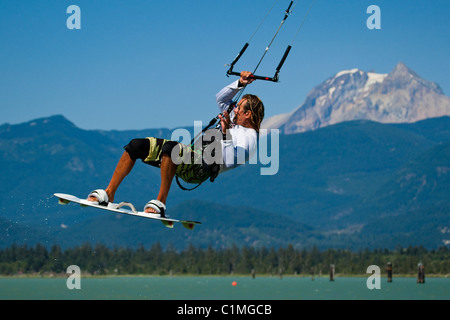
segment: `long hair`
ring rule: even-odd
[[[258,96],[250,94],[246,94],[241,98],[247,100],[244,106],[244,111],[251,111],[252,115],[251,117],[251,121],[255,128],[258,133],[259,133],[260,128],[262,120],[263,122],[264,116],[264,105],[260,98]]]

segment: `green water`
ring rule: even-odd
[[[381,278],[381,289],[368,290],[366,283],[367,278],[336,278],[334,282],[330,282],[328,278],[316,278],[313,282],[311,278],[295,277],[285,277],[281,279],[274,277],[258,277],[254,279],[247,277],[229,277],[119,277],[97,278],[81,278],[81,289],[69,290],[66,285],[66,278],[0,278],[0,300],[11,299],[61,299],[65,300],[80,299],[133,299],[156,300],[290,300],[351,299],[378,300],[383,299],[418,300],[433,299],[446,300],[450,299],[450,278],[427,278],[425,284],[417,284],[415,278],[394,278],[393,283],[387,283],[385,278]],[[233,287],[232,282],[237,282]]]

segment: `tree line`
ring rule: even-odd
[[[418,263],[423,263],[427,274],[450,274],[450,251],[446,246],[433,250],[428,250],[422,247],[397,248],[393,250],[383,249],[353,251],[342,249],[319,250],[316,246],[309,249],[295,249],[293,245],[276,248],[237,246],[221,249],[195,247],[191,244],[181,251],[169,245],[164,249],[158,241],[147,249],[142,246],[135,248],[110,248],[102,244],[92,245],[87,243],[77,247],[64,249],[56,244],[49,248],[40,244],[33,246],[14,244],[7,248],[0,249],[0,275],[4,276],[41,273],[65,274],[68,267],[76,264],[83,273],[99,275],[135,275],[139,274],[154,275],[201,275],[252,274],[273,274],[297,275],[326,274],[330,272],[330,266],[334,264],[336,274],[355,275],[365,275],[368,265],[378,265],[383,271],[388,262],[392,263],[394,274],[416,275]]]

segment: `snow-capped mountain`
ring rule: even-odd
[[[354,120],[370,120],[382,123],[410,123],[429,118],[450,115],[450,98],[445,96],[438,84],[423,79],[404,64],[400,62],[390,74],[380,74],[356,69],[341,71],[313,89],[307,96],[305,102],[299,107],[290,113],[275,116],[264,121],[263,128],[278,128],[284,133],[288,134],[313,130],[333,124]]]

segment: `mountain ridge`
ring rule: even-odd
[[[203,241],[194,234],[181,232],[171,239],[178,248],[192,240],[206,246],[210,243],[219,246],[232,243],[234,234],[237,241],[251,245],[286,245],[289,241],[297,247],[317,246],[323,248],[335,247],[358,248],[386,244],[407,246],[421,241],[426,248],[439,246],[450,238],[443,230],[450,230],[448,223],[449,201],[446,196],[450,186],[448,143],[450,139],[450,117],[428,119],[411,124],[386,124],[365,120],[345,122],[306,132],[280,136],[280,170],[276,176],[260,176],[261,164],[245,166],[219,176],[215,183],[206,183],[192,193],[183,192],[174,186],[170,194],[169,213],[178,218],[193,218],[205,222],[202,226]],[[161,225],[153,223],[146,229],[141,221],[116,219],[115,215],[98,213],[94,210],[82,210],[77,206],[59,206],[52,194],[56,192],[69,193],[82,196],[107,183],[122,152],[123,141],[140,131],[119,131],[81,130],[62,116],[33,120],[24,124],[0,126],[0,226],[4,235],[2,246],[14,241],[64,242],[65,246],[76,245],[81,241],[100,239],[110,245],[134,246],[140,241],[148,243],[164,236],[166,229]],[[138,209],[158,190],[160,178],[157,169],[138,163],[116,194],[117,199],[131,201]],[[413,199],[422,185],[422,192],[418,202]],[[401,217],[401,225],[391,223],[395,217]],[[162,132],[167,129],[150,129],[144,132]]]
[[[359,69],[345,70],[339,72],[314,88],[309,92],[303,104],[289,113],[275,116],[264,121],[262,126],[266,129],[278,128],[282,133],[289,134],[313,130],[330,125],[342,122],[356,120],[370,120],[385,123],[411,123],[430,118],[450,115],[450,98],[446,96],[438,84],[425,80],[400,61],[389,74],[380,74],[372,72],[365,72]]]

